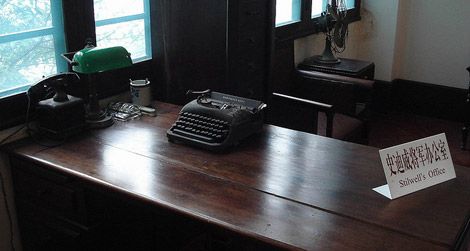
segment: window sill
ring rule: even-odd
[[[150,56],[143,56],[145,57],[141,57],[134,59],[132,59],[133,64],[137,64],[142,63],[149,61],[153,60],[152,59],[152,57]]]

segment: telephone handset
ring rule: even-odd
[[[59,139],[63,139],[82,130],[85,126],[85,108],[84,101],[80,98],[65,94],[65,87],[73,83],[80,81],[80,77],[76,73],[70,72],[66,72],[53,75],[46,77],[30,87],[27,93],[31,108],[35,107],[35,111],[38,119],[38,132],[43,135],[49,138]]]
[[[68,100],[68,97],[65,92],[65,87],[72,83],[76,83],[80,81],[80,77],[76,73],[72,72],[66,72],[64,73],[60,73],[48,76],[34,84],[30,87],[27,93],[30,99],[31,104],[35,104],[42,100],[44,100],[52,97],[54,93],[54,101],[60,102],[64,102]]]

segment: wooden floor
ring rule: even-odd
[[[470,167],[470,138],[467,143],[467,150],[460,150],[462,134],[461,133],[462,123],[433,118],[415,115],[393,112],[386,114],[375,114],[370,124],[369,135],[369,145],[380,148],[384,148],[430,136],[444,132],[447,139],[454,164]]]

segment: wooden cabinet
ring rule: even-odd
[[[315,57],[311,57],[306,59],[298,65],[298,69],[310,71],[315,71],[327,73],[340,75],[349,77],[365,79],[374,80],[375,69],[375,65],[373,62],[344,58],[340,58],[340,63],[336,64],[325,64],[319,63],[315,61]]]
[[[239,96],[261,100],[265,100],[267,80],[266,78],[268,70],[268,58],[272,39],[270,36],[273,15],[271,9],[272,1],[249,0],[240,0],[236,1],[229,1],[228,22],[228,81],[232,93]]]
[[[155,45],[156,74],[161,81],[157,84],[158,92],[166,93],[166,99],[173,103],[183,104],[187,102],[186,91],[190,89],[195,90],[209,89],[244,97],[264,100],[269,50],[272,39],[270,38],[274,23],[272,7],[274,1],[256,0],[232,0],[218,1],[206,0],[186,1],[176,0],[162,3],[156,14],[159,20],[154,20],[153,33]]]
[[[75,181],[66,176],[51,171],[18,158],[11,158],[12,174],[14,186],[16,203],[18,212],[18,217],[23,245],[25,250],[51,250],[57,247],[65,247],[72,250],[84,248],[83,244],[88,242],[86,239],[89,233],[98,223],[89,217],[88,211],[94,208],[87,208],[84,190],[75,184]]]
[[[157,7],[156,20],[152,22],[153,46],[155,50],[153,57],[157,65],[156,69],[159,83],[155,86],[167,90],[158,90],[157,93],[166,92],[165,98],[174,103],[182,104],[187,102],[186,92],[190,89],[197,90],[211,89],[216,90],[225,90],[226,58],[226,16],[227,6],[225,1],[199,0],[189,1],[173,0],[169,1],[162,1]]]

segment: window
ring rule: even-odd
[[[151,57],[152,53],[150,43],[150,15],[149,0],[88,0],[84,1],[66,0],[0,0],[0,126],[1,130],[24,122],[28,103],[25,91],[33,84],[45,76],[68,70],[67,62],[61,57],[61,53],[76,51],[82,49],[86,40],[90,38],[96,41],[99,46],[122,45],[131,52],[134,63],[140,67],[131,67],[133,73],[137,76],[151,76]],[[128,90],[128,82],[129,74],[123,70],[106,75],[99,86],[100,98],[108,97]],[[67,86],[69,94],[86,99],[86,89],[81,84]]]
[[[291,23],[300,21],[301,0],[277,0],[276,3],[276,26],[280,26],[285,25]]]
[[[96,28],[96,36],[97,46],[115,46],[119,45],[124,47],[129,51],[134,62],[140,61],[151,58],[150,28],[149,21],[149,0],[122,0],[118,1],[112,0],[94,0],[94,12]]]
[[[66,70],[66,62],[61,58],[60,54],[65,52],[65,47],[62,14],[61,1],[53,0],[11,0],[0,2],[0,46],[0,98],[24,91],[32,84],[40,79],[44,76],[49,75]]]
[[[292,39],[308,35],[317,32],[317,19],[326,8],[327,3],[332,0],[276,0],[276,37],[280,40]],[[344,0],[350,14],[348,16],[350,22],[359,20],[359,16],[360,0]]]
[[[320,16],[323,11],[326,10],[326,6],[328,2],[327,0],[312,0],[311,17],[314,18]],[[353,0],[345,0],[346,8],[349,10],[354,8],[355,6],[355,1]]]
[[[323,11],[327,9],[326,8],[327,1],[323,0],[312,0],[311,16],[312,18],[320,16]]]

